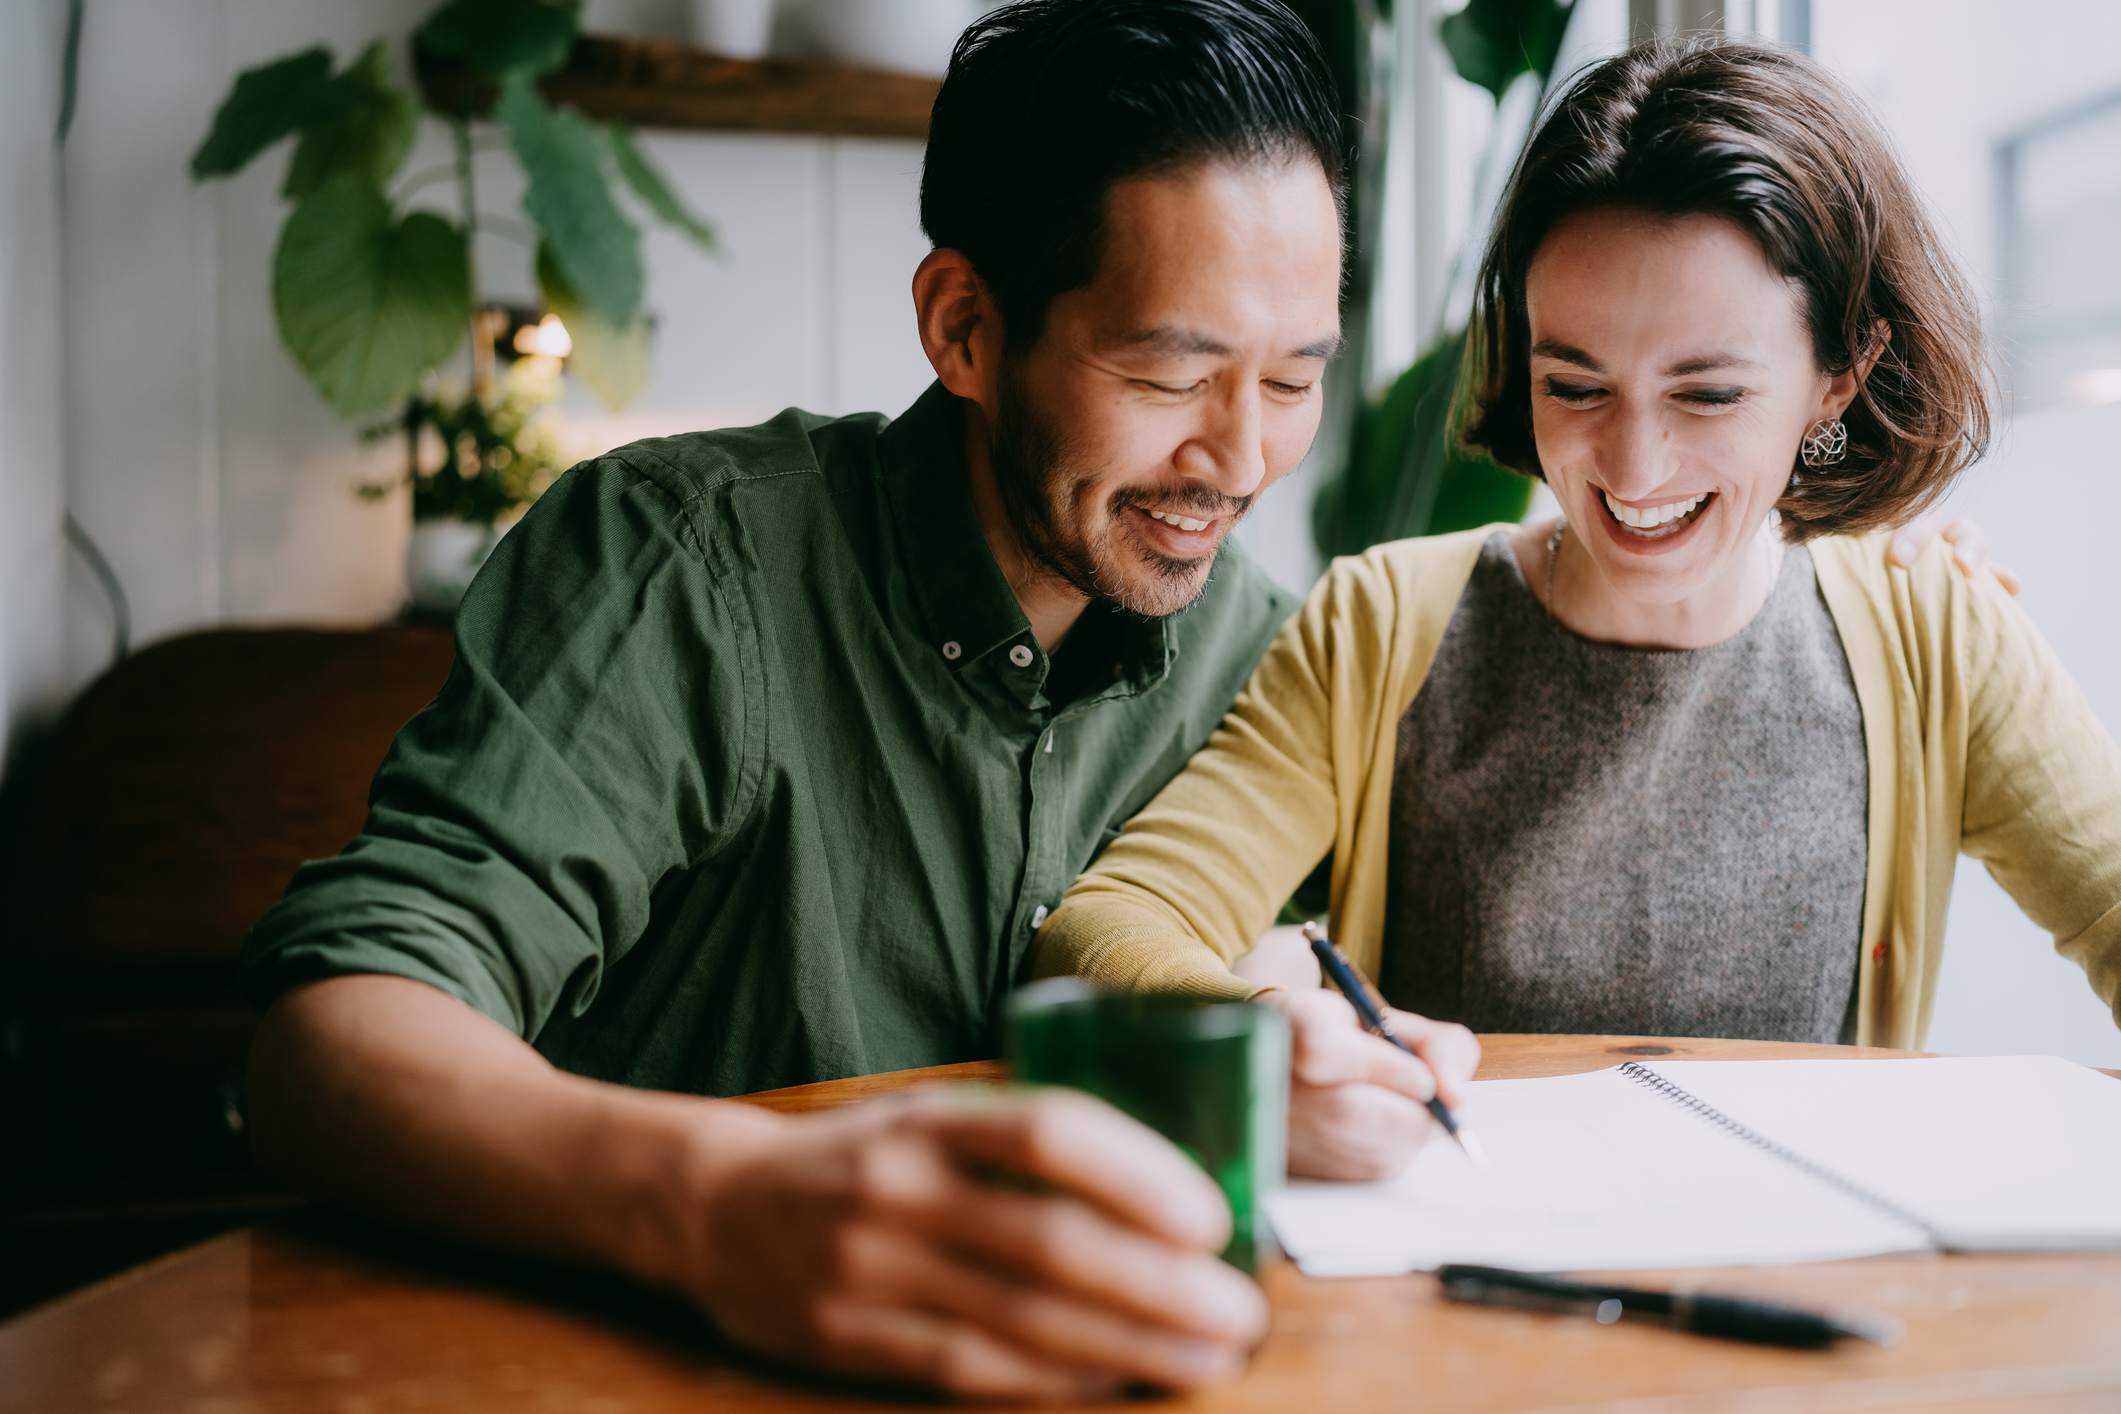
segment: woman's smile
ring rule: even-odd
[[[1596,491],[1593,498],[1601,511],[1595,518],[1603,525],[1613,543],[1621,549],[1641,556],[1667,553],[1693,537],[1697,528],[1711,516],[1719,500],[1716,492],[1703,492],[1681,497],[1669,497],[1646,502],[1627,502],[1614,497],[1610,492]]]

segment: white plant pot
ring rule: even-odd
[[[699,47],[715,54],[731,58],[756,59],[766,55],[773,30],[777,0],[691,0],[693,40]]]
[[[788,0],[796,9],[796,28],[807,51],[822,57],[915,74],[940,75],[945,71],[958,36],[980,14],[994,5],[992,0],[858,0]]]
[[[472,580],[501,536],[501,527],[449,519],[415,520],[407,546],[407,579],[413,608],[431,614],[454,614]]]

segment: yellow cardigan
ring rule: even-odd
[[[1984,575],[1977,583],[1951,569],[1944,546],[1933,546],[1911,570],[1889,569],[1881,538],[1826,538],[1809,544],[1823,595],[1843,641],[1864,723],[1869,771],[1868,866],[1859,964],[1858,1043],[1919,1047],[1933,1007],[1956,855],[1976,856],[2121,1017],[2121,751],[2019,607]],[[1034,974],[1082,974],[1117,987],[1229,998],[1261,991],[1229,971],[1329,848],[1334,935],[1359,968],[1377,975],[1385,927],[1389,815],[1397,726],[1423,681],[1484,541],[1497,527],[1395,543],[1337,562],[1275,641],[1207,746],[1125,829],[1070,891],[1035,940]]]

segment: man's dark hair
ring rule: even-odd
[[[1118,181],[1214,160],[1283,161],[1308,155],[1320,164],[1338,203],[1343,196],[1345,164],[1340,107],[1331,73],[1308,26],[1278,0],[1018,0],[978,19],[959,39],[933,113],[921,187],[921,225],[937,247],[958,250],[969,258],[1001,308],[1009,348],[1024,349],[1038,340],[1051,299],[1097,278],[1108,191]]]

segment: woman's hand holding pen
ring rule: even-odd
[[[1395,1010],[1388,1013],[1394,1029],[1416,1052],[1413,1056],[1365,1030],[1350,1003],[1330,991],[1273,992],[1260,998],[1281,1008],[1290,1023],[1292,1052],[1288,1170],[1295,1176],[1349,1180],[1376,1180],[1402,1169],[1422,1146],[1443,1132],[1422,1103],[1439,1092],[1447,1103],[1458,1104],[1479,1060],[1479,1042],[1467,1028]]]

